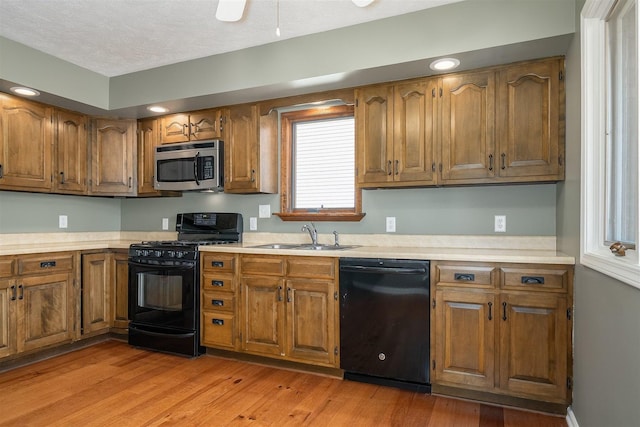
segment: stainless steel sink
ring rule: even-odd
[[[350,245],[339,245],[319,244],[315,245],[311,244],[289,244],[275,243],[273,244],[267,244],[252,246],[252,248],[271,249],[282,249],[305,250],[318,250],[322,251],[333,250],[341,250],[353,248],[358,246]]]

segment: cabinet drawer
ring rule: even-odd
[[[233,312],[235,308],[235,295],[231,293],[225,292],[203,292],[202,297],[201,305],[203,310],[212,311],[210,310]]]
[[[438,286],[447,285],[477,287],[493,287],[495,282],[495,266],[490,266],[459,264],[436,264],[433,278]]]
[[[312,278],[322,278],[333,279],[335,276],[335,258],[301,257],[292,257],[287,259],[287,275],[291,277]]]
[[[568,288],[569,276],[569,270],[565,268],[549,268],[549,266],[543,266],[539,267],[502,267],[500,270],[502,287],[505,289],[535,291],[549,291],[566,292]]]
[[[13,275],[13,270],[14,260],[12,259],[4,259],[0,260],[0,277],[9,277]]]
[[[206,292],[211,291],[222,291],[233,292],[236,288],[235,283],[234,276],[221,274],[209,274],[205,273],[203,276],[203,280],[201,286],[202,290]]]
[[[203,254],[202,259],[202,272],[222,272],[235,273],[235,268],[236,257],[234,254],[218,253],[213,254]]]
[[[72,271],[74,266],[74,258],[73,254],[54,254],[52,255],[40,255],[32,257],[23,257],[18,259],[18,275],[28,274],[63,272]]]
[[[234,343],[235,317],[233,314],[221,312],[202,312],[202,344],[205,346],[234,348]]]
[[[283,257],[263,256],[242,256],[241,261],[241,273],[243,274],[277,275],[284,275],[285,269],[285,261]]]

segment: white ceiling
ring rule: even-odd
[[[103,75],[111,77],[170,64],[260,45],[417,11],[462,0],[376,0],[367,8],[358,8],[349,0],[279,0],[281,38],[276,36],[276,0],[248,0],[243,17],[238,23],[219,22],[214,18],[218,0],[0,0],[0,36],[20,43]]]

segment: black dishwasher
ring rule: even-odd
[[[342,258],[340,262],[339,282],[340,292],[340,366],[345,372],[345,379],[393,386],[423,392],[430,392],[429,369],[429,325],[430,309],[429,286],[429,261],[413,260]]]

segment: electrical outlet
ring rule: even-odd
[[[257,218],[255,217],[250,217],[250,225],[249,227],[250,231],[257,231]]]
[[[270,205],[259,205],[259,218],[268,218],[271,216],[270,209]]]
[[[386,232],[395,232],[396,230],[396,218],[394,217],[386,217]]]
[[[506,232],[506,216],[504,215],[495,215],[494,220],[494,232]]]
[[[59,215],[59,228],[63,229],[68,227],[68,219],[67,215]]]
[[[162,218],[162,230],[169,230],[169,219],[167,218]]]

